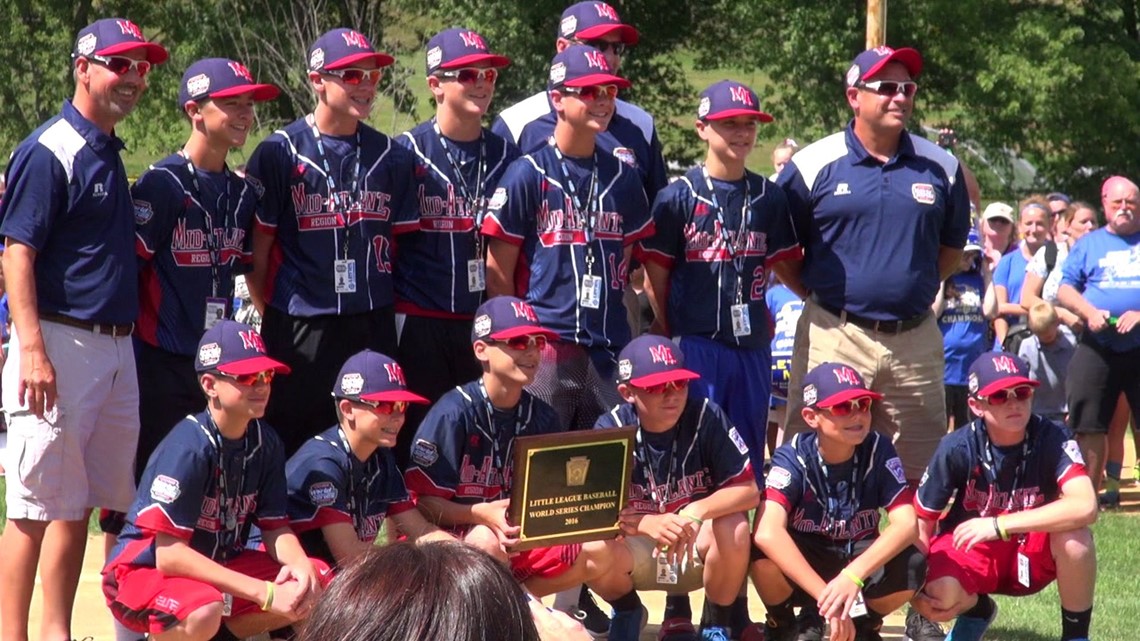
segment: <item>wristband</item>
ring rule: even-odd
[[[687,513],[681,510],[678,515],[688,519],[694,523],[699,527],[699,526],[703,525],[703,520],[693,515]]]
[[[275,587],[273,582],[269,581],[265,581],[266,589],[266,601],[260,606],[262,611],[269,611],[273,603],[275,594]]]
[[[841,571],[841,574],[849,579],[854,583],[861,589],[865,588],[864,582],[859,576],[847,568],[843,568]]]
[[[1010,538],[1009,533],[1001,525],[998,516],[993,516],[993,524],[995,532],[999,537],[1003,541],[1008,541]]]

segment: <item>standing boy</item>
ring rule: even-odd
[[[262,422],[274,375],[290,371],[287,366],[266,356],[263,340],[250,326],[225,319],[206,332],[199,343],[195,365],[208,408],[181,421],[159,445],[149,461],[119,541],[104,570],[103,592],[115,618],[128,628],[158,641],[207,641],[224,626],[236,638],[250,637],[301,620],[310,612],[330,574],[326,564],[307,557],[287,521],[284,458],[281,442],[271,427]],[[245,549],[254,521],[263,535],[266,552]]]
[[[1097,499],[1077,444],[1068,428],[1030,412],[1037,381],[1031,380],[1026,362],[1007,352],[985,352],[974,361],[968,374],[969,405],[976,418],[967,426],[943,438],[920,484],[915,502],[920,522],[920,545],[929,549],[927,584],[913,602],[914,610],[934,623],[958,617],[948,639],[955,641],[979,641],[996,617],[997,607],[990,594],[1032,595],[1057,579],[1062,611],[1062,641],[1088,640],[1096,573],[1095,547],[1089,526],[1097,519]]]

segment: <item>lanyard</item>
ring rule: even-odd
[[[509,492],[511,478],[507,473],[500,447],[499,435],[496,429],[494,419],[494,408],[484,383],[480,378],[479,389],[483,399],[488,422],[488,432],[484,433],[491,442],[492,446],[492,457],[494,465],[501,475],[503,491]],[[506,447],[506,461],[510,462],[515,440],[525,428],[525,423],[522,417],[522,400],[515,406],[515,424],[513,433]]]
[[[359,535],[360,525],[364,520],[365,516],[364,512],[369,502],[372,485],[378,475],[379,469],[372,470],[372,456],[365,463],[365,480],[363,497],[358,496],[355,475],[353,469],[353,462],[354,454],[342,428],[338,427],[338,434],[341,445],[346,455],[345,471],[348,484],[348,495],[347,508],[352,520],[354,529]]]
[[[993,445],[985,429],[979,429],[980,420],[974,420],[972,428],[978,438],[983,460],[983,470],[989,485],[987,497],[987,508],[1000,508],[1003,506],[994,506],[993,501],[997,487],[998,471],[992,449]],[[1014,474],[1013,483],[1009,491],[1009,498],[1003,510],[1010,512],[1015,511],[1015,503],[1018,486],[1023,481],[1029,458],[1029,435],[1027,431],[1022,442],[1021,456]]]
[[[338,221],[343,225],[345,232],[343,246],[343,255],[346,260],[349,254],[349,247],[351,232],[351,221],[348,215],[349,208],[354,203],[359,202],[359,188],[361,164],[361,144],[360,127],[357,126],[355,146],[354,171],[351,188],[343,198],[337,188],[330,165],[325,152],[321,134],[317,127],[314,115],[310,113],[306,118],[316,143],[318,152],[326,177],[328,193],[328,201],[330,210],[337,215]]]
[[[674,466],[677,454],[678,428],[674,427],[674,432],[667,460],[667,472],[664,486],[657,484],[652,462],[650,459],[647,445],[643,441],[643,432],[639,419],[636,435],[637,452],[642,460],[650,487],[650,494],[652,499],[657,505],[660,513],[665,514],[668,500],[673,486],[674,476]]]
[[[178,152],[185,160],[190,179],[191,195],[192,200],[198,203],[203,212],[205,221],[205,238],[210,259],[212,286],[212,296],[217,298],[220,283],[219,270],[221,262],[220,251],[217,238],[214,233],[213,216],[204,199],[196,173],[196,168],[187,152],[183,150]],[[219,215],[223,228],[228,228],[227,219],[230,213],[231,193],[231,182],[228,169],[223,165],[223,174],[225,181],[225,196],[219,209]]]
[[[701,170],[720,229],[721,239],[736,271],[736,300],[739,304],[742,299],[742,277],[744,269],[744,251],[738,252],[729,235],[723,206],[721,206],[706,166],[702,165]],[[738,242],[747,243],[747,233],[751,218],[750,181],[745,173],[744,184],[744,198],[741,210],[741,219],[737,236]]]
[[[233,494],[231,494],[226,471],[224,449],[225,440],[212,416],[209,417],[209,427],[202,425],[196,417],[192,417],[206,435],[218,454],[217,468],[218,498],[218,510],[221,523],[224,529],[223,553],[236,542],[238,531],[237,515],[242,492],[244,488],[248,464],[248,428],[243,438],[240,456],[242,461],[240,473]]]
[[[840,533],[837,526],[840,521],[841,499],[846,499],[847,504],[852,506],[851,520],[858,514],[862,498],[861,485],[859,481],[860,453],[857,445],[852,461],[851,473],[844,497],[832,496],[828,480],[828,467],[822,456],[817,439],[816,452],[816,465],[810,465],[797,453],[797,458],[802,468],[806,471],[810,470],[805,476],[805,480],[812,487],[828,521],[827,534],[835,540]],[[847,539],[847,553],[849,557],[853,555],[854,537]]]
[[[564,191],[569,195],[574,211],[575,217],[583,217],[585,221],[585,239],[587,246],[586,264],[588,273],[592,273],[592,266],[594,261],[593,250],[590,245],[593,241],[596,219],[600,206],[598,195],[598,158],[595,150],[593,157],[593,162],[586,206],[583,207],[562,152],[552,140],[550,143],[559,162],[563,180]]]
[[[465,215],[474,210],[474,239],[476,250],[476,256],[482,257],[482,241],[480,232],[486,212],[484,197],[486,189],[485,181],[487,166],[487,159],[485,133],[481,129],[476,178],[473,193],[467,182],[459,164],[452,154],[446,138],[442,133],[437,120],[433,118],[432,125],[456,180],[452,181],[447,175],[443,176],[448,182],[457,187],[464,201]]]

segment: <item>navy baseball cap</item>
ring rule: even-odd
[[[709,86],[701,93],[697,112],[698,118],[704,121],[726,119],[738,116],[754,116],[761,122],[773,122],[773,116],[760,110],[760,102],[757,94],[750,88],[744,84],[729,80],[722,80]]]
[[[365,36],[356,30],[345,28],[338,28],[327,32],[318,38],[309,49],[308,60],[308,70],[316,72],[346,68],[367,60],[375,60],[378,67],[382,68],[393,64],[394,58],[387,54],[376,51]]]
[[[562,14],[557,35],[568,40],[594,40],[615,32],[625,45],[636,45],[639,40],[639,32],[632,26],[622,23],[618,14],[612,6],[604,2],[587,1],[575,4],[567,8]]]
[[[684,368],[684,356],[679,346],[668,338],[647,334],[635,338],[620,353],[618,359],[618,382],[643,388],[674,381],[699,379],[700,375],[693,371]]]
[[[499,296],[486,301],[476,310],[471,337],[473,342],[481,340],[505,340],[521,336],[541,335],[551,340],[557,340],[558,334],[541,326],[532,305],[518,298],[510,296]]]
[[[882,395],[867,388],[862,376],[853,367],[841,363],[825,362],[815,367],[804,377],[802,387],[803,401],[806,406],[813,408],[825,408],[860,398],[883,399]]]
[[[923,64],[921,56],[918,51],[912,48],[905,48],[895,49],[885,46],[881,46],[861,52],[854,60],[846,75],[847,86],[855,86],[858,82],[868,80],[890,62],[899,62],[906,67],[912,79],[918,77],[922,70]]]
[[[426,404],[430,402],[427,399],[408,390],[403,370],[395,360],[383,354],[366,349],[348,358],[341,368],[332,392],[334,397],[360,401],[403,401]]]
[[[78,33],[72,54],[73,58],[95,55],[109,56],[139,49],[144,49],[147,60],[153,64],[161,64],[169,58],[167,50],[159,44],[145,40],[139,27],[131,21],[121,18],[105,18],[94,22],[84,28]]]
[[[179,94],[179,104],[184,106],[189,101],[202,101],[207,99],[220,98],[250,93],[255,101],[271,100],[281,93],[275,85],[255,83],[247,67],[243,64],[234,60],[223,58],[207,58],[195,62],[187,69],[182,78]]]
[[[1036,387],[1040,383],[1030,377],[1028,364],[1018,356],[1009,352],[999,351],[991,351],[982,354],[971,364],[968,373],[968,390],[974,397],[985,397],[1002,390],[1025,385]]]
[[[264,342],[260,334],[250,326],[233,320],[222,320],[206,331],[200,341],[196,359],[195,369],[198,373],[217,371],[227,375],[252,374],[268,370],[273,370],[279,373],[290,373],[290,367],[267,356]]]
[[[430,75],[442,69],[450,69],[461,68],[484,63],[491,67],[505,67],[511,64],[511,60],[503,55],[491,53],[483,37],[473,30],[459,27],[445,30],[432,37],[427,44],[426,63],[426,73]]]
[[[581,87],[612,84],[625,89],[632,85],[629,81],[612,73],[603,53],[595,48],[585,45],[572,45],[555,56],[552,60],[549,73],[549,88],[554,89],[562,87]]]

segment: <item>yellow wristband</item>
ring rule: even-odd
[[[856,574],[847,568],[843,568],[841,571],[841,574],[849,579],[854,583],[861,589],[865,588],[864,587],[864,581]]]
[[[273,582],[269,581],[265,581],[266,589],[266,600],[261,606],[261,611],[268,611],[272,606],[275,594],[275,587]]]
[[[1006,530],[1001,524],[998,516],[994,516],[993,521],[994,528],[999,537],[1003,541],[1008,541],[1010,538],[1009,534]]]
[[[703,524],[703,520],[693,515],[680,511],[678,515],[688,519],[694,523],[698,526],[700,526]]]

